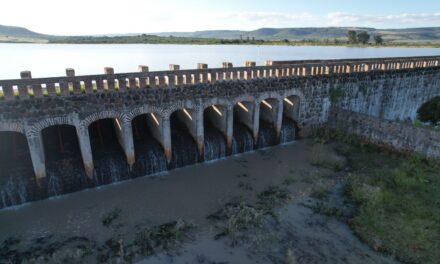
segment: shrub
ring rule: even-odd
[[[440,122],[440,96],[437,96],[425,103],[419,108],[417,112],[418,116],[418,119],[423,122],[428,122],[432,124],[433,125],[439,124]]]

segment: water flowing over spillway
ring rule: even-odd
[[[167,170],[167,164],[163,148],[157,140],[155,140],[149,129],[147,125],[145,116],[141,116],[141,119],[136,119],[133,123],[133,132],[135,152],[135,156],[136,160],[131,172],[132,177],[138,177],[146,175],[149,175],[165,171]]]
[[[280,136],[280,144],[291,142],[295,140],[296,138],[296,124],[291,119],[284,117],[283,118],[283,119]]]
[[[46,128],[43,132],[43,139],[45,143],[45,150],[48,192],[48,196],[55,196],[80,190],[88,187],[90,183],[87,180],[85,173],[78,142],[74,127],[64,126]]]
[[[197,163],[199,158],[199,154],[197,148],[196,142],[190,134],[184,124],[179,120],[174,114],[171,119],[171,130],[172,152],[172,160],[167,168],[172,169],[189,165]]]
[[[27,144],[25,137],[21,135],[9,133],[6,133],[5,136],[0,138],[0,145],[5,151],[1,153],[0,160],[1,169],[0,172],[0,208],[16,205],[31,201],[35,194],[37,187]]]
[[[227,147],[225,138],[219,130],[212,126],[210,122],[205,122],[204,127],[204,160],[209,161],[219,159],[225,157],[227,154]]]
[[[257,143],[257,148],[263,148],[275,145],[277,144],[277,139],[275,127],[271,124],[262,120],[260,120],[259,131]]]
[[[232,154],[235,154],[248,152],[253,150],[254,148],[254,141],[251,133],[249,129],[243,124],[236,122],[234,125],[233,137],[232,146]]]
[[[118,141],[116,134],[113,127],[112,120],[108,119],[96,122],[91,125],[91,143],[93,155],[93,160],[95,169],[93,177],[96,185],[99,185],[111,183],[123,180],[129,178],[129,169],[124,152]]]
[[[0,172],[0,208],[12,206],[47,197],[56,196],[92,187],[121,181],[126,179],[150,175],[196,163],[201,161],[195,140],[189,133],[188,128],[177,118],[171,118],[172,161],[167,164],[163,147],[154,137],[146,122],[146,116],[133,120],[133,141],[135,149],[135,162],[130,170],[126,156],[117,138],[112,120],[102,120],[91,125],[89,131],[94,165],[93,180],[86,176],[82,160],[77,136],[73,127],[66,126],[52,127],[44,131],[45,155],[47,174],[43,193],[38,187],[33,170],[25,137],[21,137],[8,135],[0,137],[2,146],[8,150],[9,155],[2,154],[0,161],[3,168]],[[240,122],[235,121],[231,151],[227,149],[226,139],[222,132],[211,124],[209,120],[204,121],[204,161],[211,161],[235,154],[248,152],[277,144],[275,126],[260,120],[259,134],[257,143],[255,143],[250,129]],[[294,141],[296,136],[296,124],[291,120],[284,117],[280,137],[280,143]]]

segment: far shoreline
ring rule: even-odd
[[[378,45],[372,44],[361,44],[339,43],[314,42],[290,41],[288,44],[283,41],[267,41],[263,43],[259,43],[245,42],[241,43],[199,42],[135,42],[137,41],[129,42],[117,41],[109,42],[99,41],[81,42],[55,41],[53,42],[49,41],[45,42],[15,41],[0,41],[0,44],[67,44],[71,45],[75,44],[80,45],[100,45],[123,44],[131,45],[136,44],[161,45],[196,45],[205,46],[209,45],[222,46],[277,46],[286,47],[290,46],[294,47],[309,46],[338,47],[357,48],[440,48],[440,43],[426,43],[414,44],[404,43],[382,44]]]

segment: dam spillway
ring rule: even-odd
[[[439,57],[395,58],[307,61],[270,61],[264,66],[257,66],[252,62],[246,62],[245,67],[235,67],[230,63],[224,63],[222,68],[209,68],[201,62],[196,70],[180,70],[179,65],[170,65],[170,71],[149,72],[147,66],[140,66],[137,73],[115,74],[113,68],[105,68],[105,75],[75,76],[74,69],[66,69],[66,77],[46,78],[32,78],[31,72],[23,71],[20,80],[0,80],[0,169],[0,208],[142,176],[153,174],[176,168],[291,141],[306,135],[310,130],[327,122],[330,108],[334,106],[386,119],[413,119],[417,108],[426,100],[439,94]]]

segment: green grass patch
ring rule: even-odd
[[[155,254],[156,252],[165,250],[165,251],[173,249],[179,245],[184,240],[188,237],[189,233],[195,226],[190,223],[184,221],[180,219],[179,220],[170,222],[160,225],[149,228],[144,228],[137,232],[133,243],[137,248],[137,252],[144,256],[150,256]]]
[[[122,211],[120,208],[117,208],[115,207],[108,213],[103,216],[102,220],[102,224],[106,227],[108,227],[121,215]]]
[[[366,158],[361,166],[357,167],[362,161],[353,162],[356,173],[369,172],[370,177],[361,174],[353,178],[347,190],[347,194],[358,204],[358,210],[352,221],[352,225],[356,233],[376,250],[388,252],[404,262],[413,263],[438,263],[440,256],[440,163],[429,162],[417,156],[399,157],[396,166],[396,158],[390,155],[377,154],[375,158],[367,153]],[[378,167],[379,163],[388,165]]]

